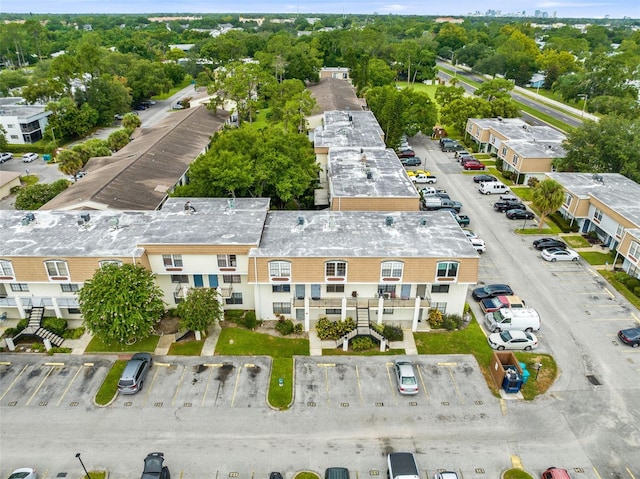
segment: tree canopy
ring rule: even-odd
[[[178,304],[177,313],[180,319],[181,326],[192,331],[206,331],[208,327],[221,320],[223,316],[223,311],[217,291],[212,288],[194,288],[189,291],[186,297]]]
[[[97,270],[91,279],[85,282],[82,288],[77,294],[85,325],[89,331],[106,343],[124,343],[132,340],[143,339],[151,335],[153,328],[164,312],[163,292],[155,283],[153,274],[144,267],[131,264],[106,264]]]
[[[545,180],[538,182],[533,189],[532,204],[540,213],[540,221],[538,226],[538,230],[542,230],[546,217],[558,210],[563,203],[564,199],[564,190],[561,184],[552,179],[545,179]]]

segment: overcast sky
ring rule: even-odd
[[[526,15],[533,16],[536,10],[547,12],[550,17],[569,17],[602,18],[606,16],[613,18],[629,17],[640,18],[640,0],[488,0],[482,3],[475,0],[459,0],[455,1],[431,0],[378,1],[374,0],[301,0],[294,2],[271,0],[242,0],[238,1],[202,0],[186,1],[150,0],[32,0],[25,2],[14,0],[0,0],[0,12],[13,13],[178,13],[266,13],[289,14],[338,13],[418,15],[463,15],[479,11],[484,14],[487,10],[500,11],[504,14],[526,12]]]

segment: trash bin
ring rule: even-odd
[[[49,154],[43,154],[43,156],[42,157],[45,162],[49,162],[51,159],[51,155]]]
[[[523,383],[522,376],[514,366],[508,366],[505,370],[505,375],[503,380],[502,387],[506,393],[518,393],[520,390]]]

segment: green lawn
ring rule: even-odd
[[[564,241],[572,248],[587,248],[591,246],[589,242],[584,238],[580,235],[573,235],[569,236],[563,236],[562,239]]]
[[[96,392],[95,400],[98,405],[106,405],[114,398],[117,393],[117,384],[127,363],[127,360],[117,360],[113,365],[110,370],[97,393]]]
[[[612,251],[607,253],[603,252],[584,251],[579,253],[589,264],[594,265],[603,265],[607,264],[612,265],[615,259],[615,255]]]
[[[204,344],[204,340],[196,341],[198,340],[190,340],[188,341],[173,342],[170,347],[168,354],[171,355],[196,356],[200,355]]]
[[[289,358],[295,355],[305,356],[309,356],[309,341],[306,339],[292,339],[264,334],[237,327],[225,327],[222,330],[216,346],[216,355],[225,355],[270,356],[272,357]]]
[[[636,295],[631,291],[623,284],[617,280],[615,276],[615,272],[606,270],[599,270],[598,272],[621,294],[640,311],[640,297]]]
[[[419,354],[472,354],[477,360],[489,388],[497,395],[498,388],[495,384],[489,370],[490,363],[493,356],[493,351],[487,343],[486,337],[481,327],[476,321],[472,321],[467,328],[459,331],[445,332],[413,333]],[[515,353],[519,361],[529,364],[540,362],[544,365],[537,381],[530,380],[522,390],[523,397],[529,400],[533,399],[538,395],[545,393],[557,376],[557,366],[551,356],[538,354],[534,352]],[[530,370],[533,376],[536,371]]]
[[[273,407],[282,410],[286,409],[291,405],[293,394],[293,382],[294,378],[293,373],[294,365],[294,361],[292,357],[286,358],[281,357],[272,359],[272,368],[270,380],[270,384],[268,398],[269,404]],[[282,379],[282,385],[280,385],[280,379]]]
[[[157,346],[159,340],[159,336],[152,335],[145,339],[137,341],[130,345],[119,343],[105,343],[95,336],[92,338],[85,351],[88,353],[124,353],[147,352],[153,353]]]

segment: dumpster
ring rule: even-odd
[[[45,162],[49,162],[51,159],[51,155],[49,154],[43,154],[43,156],[42,157]]]
[[[523,379],[522,375],[519,371],[515,366],[512,365],[505,368],[505,375],[502,383],[502,387],[506,393],[518,393],[521,388],[523,383]]]

